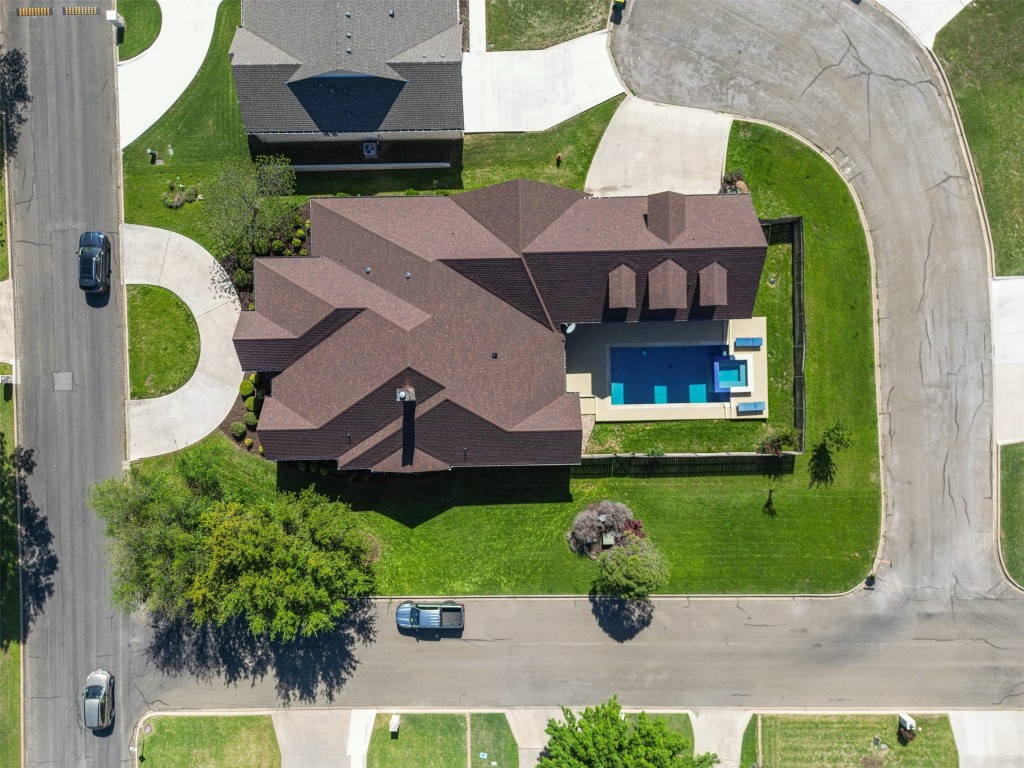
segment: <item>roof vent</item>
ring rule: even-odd
[[[345,15],[347,18],[351,18],[352,14],[351,10],[347,10],[346,12],[345,10]]]
[[[407,271],[405,274],[405,278],[407,279],[410,279],[412,275],[412,273]]]
[[[370,274],[371,272],[371,268],[370,266],[366,266],[365,268],[365,272],[366,274]]]
[[[492,359],[496,359],[498,358],[498,354],[496,351],[491,353],[491,357]]]
[[[346,31],[345,33],[345,37],[347,38],[351,38],[352,36],[352,35],[351,31]]]
[[[351,46],[346,48],[346,53],[349,54],[353,53],[352,52]]]
[[[388,13],[389,17],[394,18],[395,16],[395,10],[393,9],[389,9]]]
[[[409,386],[396,389],[396,402],[415,402],[416,398],[414,387]]]

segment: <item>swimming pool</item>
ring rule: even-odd
[[[643,347],[610,347],[611,405],[639,405],[689,403],[727,402],[730,398],[728,390],[716,392],[713,377],[713,358],[728,355],[728,348],[721,345],[667,345]]]

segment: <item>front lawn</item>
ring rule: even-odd
[[[764,125],[735,121],[730,136],[726,167],[744,171],[756,211],[762,219],[799,215],[804,217],[805,247],[805,310],[808,342],[806,362],[807,448],[813,447],[823,429],[841,418],[855,433],[862,472],[856,482],[877,483],[877,447],[870,266],[865,237],[853,199],[841,178],[816,152],[786,134]],[[753,451],[762,430],[762,422],[721,420],[597,424],[587,450],[594,452],[645,452],[658,443],[668,452]],[[792,281],[788,246],[773,246],[769,250],[753,314],[767,317],[769,366],[769,424],[778,430],[793,428]]]
[[[800,716],[762,716],[762,733],[763,765],[773,768],[830,768],[834,766],[861,766],[865,768],[957,768],[959,762],[957,749],[948,716],[921,716],[915,718],[920,730],[916,739],[905,746],[899,744],[897,737],[897,715]],[[745,766],[748,755],[757,754],[755,715],[745,733],[743,752]],[[872,742],[876,736],[890,748],[885,751],[875,749]]]
[[[495,768],[518,768],[518,747],[505,715],[501,713],[470,714],[470,754],[474,765],[478,765],[482,768],[491,768],[493,763]],[[479,757],[485,753],[487,758]]]
[[[543,49],[606,28],[611,0],[496,0],[487,0],[486,21],[488,51],[507,51]]]
[[[138,55],[148,49],[159,35],[162,19],[162,13],[157,0],[117,0],[117,11],[125,20],[124,38],[118,48],[119,60],[124,61]]]
[[[463,768],[467,765],[466,716],[447,714],[402,714],[398,738],[392,738],[389,729],[390,714],[378,714],[375,721],[366,760],[367,768]]]
[[[200,350],[200,340],[196,321],[188,307],[172,292],[157,285],[127,285],[127,303],[130,391],[133,399],[158,397],[172,392],[185,384],[197,368]]]
[[[937,34],[934,49],[949,79],[980,180],[995,250],[997,273],[1001,275],[1024,275],[1024,144],[1020,136],[1020,127],[1024,120],[1024,3],[1001,0],[977,0],[966,7]]]
[[[148,719],[145,724],[152,727],[152,732],[140,736],[139,762],[150,768],[192,768],[196,766],[207,766],[219,768],[279,768],[281,764],[280,753],[271,717],[265,716],[162,716]]]
[[[1000,450],[1001,456],[1001,495],[1000,536],[1003,556],[1006,568],[1012,578],[1020,584],[1024,584],[1024,443],[1002,446]]]

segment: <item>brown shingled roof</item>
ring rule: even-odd
[[[558,322],[750,316],[767,246],[748,196],[703,196],[653,195],[647,198],[588,198],[578,192],[535,182],[517,181],[454,196],[313,199],[311,203],[311,259],[258,259],[255,268],[256,312],[241,314],[233,340],[246,368],[277,373],[262,412],[259,431],[268,459],[335,459],[343,468],[389,471],[428,471],[451,466],[578,463],[580,454],[581,421],[578,396],[565,392],[564,343]],[[415,402],[395,399],[400,387],[415,388]]]

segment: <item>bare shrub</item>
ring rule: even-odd
[[[633,519],[633,513],[625,504],[608,500],[602,500],[589,505],[576,516],[571,529],[566,535],[569,545],[573,552],[586,555],[595,560],[602,550],[602,535],[609,532],[613,533],[618,544],[629,520]]]

